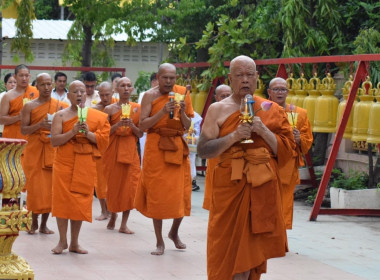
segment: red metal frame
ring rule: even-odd
[[[337,131],[335,137],[327,162],[325,169],[312,210],[309,220],[312,221],[316,221],[318,214],[343,215],[357,215],[380,216],[380,210],[370,209],[321,209],[321,206],[323,199],[330,177],[337,155],[339,148],[348,120],[356,95],[359,86],[361,81],[365,81],[365,79],[368,74],[366,63],[365,61],[360,61],[355,75],[343,114],[342,118]],[[380,56],[378,54],[376,60],[380,60]]]
[[[318,214],[342,215],[369,216],[380,216],[380,210],[372,209],[321,209],[322,202],[336,158],[343,135],[353,103],[355,98],[355,94],[361,81],[364,81],[368,73],[367,69],[369,61],[380,61],[380,54],[364,54],[360,55],[325,56],[315,57],[285,58],[274,59],[256,60],[255,59],[256,65],[269,65],[278,64],[279,66],[276,76],[285,78],[287,77],[286,64],[298,64],[311,63],[315,64],[320,63],[347,62],[351,62],[351,68],[355,61],[359,62],[357,69],[342,118],[337,131],[335,137],[325,169],[312,210],[310,217],[310,221],[316,221]],[[209,67],[210,63],[200,62],[198,63],[178,63],[174,65],[179,68],[198,67]],[[311,158],[309,154],[305,155],[312,181],[316,182],[313,168],[311,162]],[[207,103],[207,107],[203,111],[202,115],[204,115],[208,107],[211,103],[214,87],[212,87],[212,94],[208,96],[207,100],[210,104]],[[229,65],[229,61],[224,63],[227,68]],[[213,84],[214,86],[215,81],[214,79]]]
[[[122,76],[125,76],[125,68],[105,67],[76,67],[56,66],[29,66],[27,67],[31,70],[39,70],[60,71],[81,71],[85,72],[89,71],[100,72],[121,72]],[[12,70],[17,66],[15,65],[0,65],[0,69],[12,69]]]

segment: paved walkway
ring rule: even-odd
[[[64,280],[68,279],[93,280],[169,280],[173,279],[192,280],[206,280],[206,241],[208,212],[202,209],[204,177],[199,177],[197,181],[202,190],[193,193],[192,208],[192,216],[184,218],[180,231],[181,240],[188,245],[185,251],[176,250],[172,242],[166,238],[166,250],[164,256],[152,256],[149,252],[155,248],[155,239],[152,222],[136,211],[131,211],[128,226],[135,231],[134,235],[120,234],[117,230],[111,231],[106,229],[107,221],[95,221],[83,224],[80,239],[81,245],[89,251],[89,255],[80,255],[67,252],[61,255],[53,255],[50,251],[58,241],[57,227],[54,218],[49,219],[49,227],[57,232],[52,235],[35,234],[34,236],[21,232],[13,247],[14,252],[26,259],[34,270],[36,280]],[[296,202],[294,229],[288,232],[290,251],[286,257],[269,261],[267,274],[263,275],[262,280],[359,280],[363,279],[376,280],[380,279],[380,218],[374,218],[333,216],[318,216],[317,222],[308,222],[311,208]],[[95,198],[93,216],[99,215],[99,202]],[[165,219],[163,232],[167,233],[170,227],[171,221]],[[119,216],[117,227],[121,221]]]

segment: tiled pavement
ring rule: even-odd
[[[172,242],[166,238],[166,250],[164,256],[152,256],[149,252],[155,248],[155,240],[152,221],[135,211],[131,212],[128,226],[136,233],[132,235],[120,234],[117,230],[111,231],[106,229],[107,221],[95,221],[83,224],[80,236],[80,244],[89,251],[89,255],[80,255],[67,252],[61,255],[53,255],[50,251],[58,241],[57,227],[54,218],[50,218],[49,227],[57,232],[52,235],[35,234],[34,236],[21,232],[13,247],[14,252],[26,259],[34,270],[36,280],[64,280],[68,279],[93,280],[147,280],[151,279],[160,280],[182,279],[187,280],[206,280],[206,240],[208,212],[202,209],[204,177],[197,176],[201,191],[193,192],[192,205],[192,216],[184,218],[180,231],[181,240],[188,245],[185,251],[176,250]],[[380,218],[349,217],[337,216],[319,216],[317,222],[309,222],[310,207],[296,202],[294,228],[288,232],[290,251],[285,258],[269,260],[268,273],[261,278],[265,280],[356,280],[365,279],[376,280],[380,279]],[[93,216],[99,215],[99,204],[95,198]],[[165,220],[163,229],[166,234],[172,221]],[[117,223],[119,227],[120,217]]]

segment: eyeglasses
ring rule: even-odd
[[[273,92],[278,93],[284,93],[288,92],[288,89],[286,88],[270,88]]]

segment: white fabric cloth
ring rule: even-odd
[[[99,94],[97,90],[96,89],[91,97],[90,98],[87,94],[86,96],[86,100],[85,105],[87,107],[95,107],[101,100]]]
[[[201,128],[200,126],[203,119],[202,118],[198,113],[194,111],[194,117],[191,119],[193,124],[194,133],[197,138],[200,136],[200,132]],[[195,165],[196,157],[196,153],[195,153],[191,151],[189,155],[191,171],[191,176],[194,180],[197,174],[196,171],[196,163]],[[186,139],[187,134],[184,135],[185,139]]]
[[[138,100],[138,104],[141,104],[143,96],[144,96],[145,92],[143,92],[139,94]]]
[[[7,91],[3,91],[5,92],[0,93],[0,107],[1,105],[1,101],[3,97]],[[0,125],[0,133],[3,133],[4,127],[4,125]]]
[[[54,88],[51,93],[51,97],[59,101],[61,101],[65,102],[69,105],[71,105],[71,103],[68,98],[67,95],[69,90],[65,89],[65,93],[63,95],[59,95],[56,91],[56,89]]]

